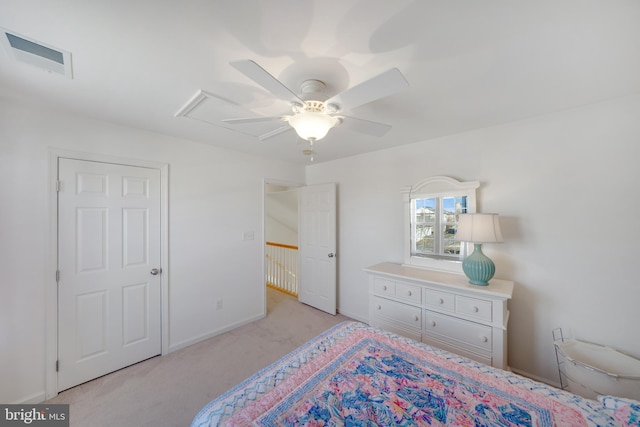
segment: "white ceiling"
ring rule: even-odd
[[[232,60],[253,59],[295,92],[303,80],[314,78],[327,82],[330,96],[395,66],[400,69],[411,85],[406,91],[354,109],[349,115],[392,125],[393,129],[381,139],[354,133],[343,127],[332,129],[326,138],[316,143],[316,163],[499,124],[640,92],[640,1],[634,0],[305,0],[0,0],[0,27],[73,54],[73,80],[16,61],[5,51],[0,49],[0,98],[43,104],[116,123],[293,162],[308,163],[302,151],[306,146],[290,131],[262,142],[249,135],[224,128],[223,123],[209,123],[175,115],[200,89],[214,95],[212,109],[213,122],[231,116],[280,115],[287,113],[289,108],[228,64]]]

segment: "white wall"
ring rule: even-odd
[[[264,315],[263,295],[264,279],[261,269],[262,204],[263,178],[302,183],[305,174],[302,167],[261,159],[184,140],[68,115],[51,110],[40,110],[17,105],[0,98],[0,165],[2,196],[0,207],[0,269],[2,276],[0,299],[0,402],[11,403],[43,400],[45,388],[45,286],[56,286],[47,270],[49,259],[49,177],[48,162],[49,148],[95,153],[165,163],[169,163],[169,266],[163,266],[169,275],[170,349],[179,348],[238,324]],[[255,231],[256,240],[242,241],[243,231]],[[218,297],[223,299],[223,309],[217,311],[213,308]]]
[[[298,245],[298,192],[295,188],[290,190],[271,192],[267,193],[265,199],[265,240],[271,242],[286,244],[296,246]]]
[[[307,167],[307,184],[337,181],[339,192],[339,311],[349,316],[367,320],[367,278],[362,268],[383,261],[403,262],[403,213],[400,189],[434,175],[447,175],[464,181],[479,180],[478,211],[500,213],[505,244],[485,245],[483,249],[497,264],[497,277],[516,281],[509,325],[509,363],[514,368],[557,383],[557,368],[552,342],[552,329],[559,327],[575,337],[609,345],[640,357],[638,302],[640,298],[637,268],[640,198],[640,96],[634,96],[500,126]]]

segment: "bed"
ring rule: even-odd
[[[215,426],[277,426],[281,425],[314,426],[326,425],[367,426],[451,425],[462,426],[604,426],[637,425],[640,408],[636,402],[609,397],[596,401],[583,398],[512,373],[487,366],[439,349],[357,322],[344,322],[328,330],[210,402],[193,418],[192,427]]]

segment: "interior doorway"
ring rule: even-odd
[[[263,272],[265,276],[265,312],[269,313],[266,295],[267,284],[275,279],[296,280],[296,298],[301,302],[334,315],[337,311],[337,228],[336,217],[337,211],[336,184],[332,183],[308,186],[298,186],[274,183],[264,183],[264,227]],[[294,261],[273,260],[268,251],[276,246],[281,250],[295,252]],[[271,266],[277,273],[270,271]]]
[[[265,286],[275,291],[283,293],[296,298],[298,297],[298,206],[298,186],[265,183],[264,191],[265,203],[264,213],[265,257]],[[269,298],[267,298],[267,310],[269,303]]]

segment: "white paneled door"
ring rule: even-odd
[[[59,190],[58,195],[58,363],[58,391],[63,390],[161,353],[161,330],[160,171],[157,169],[61,158],[58,167]]]
[[[299,260],[300,264],[299,301],[331,314],[336,315],[336,184],[323,184],[303,187],[300,188],[299,205]]]

